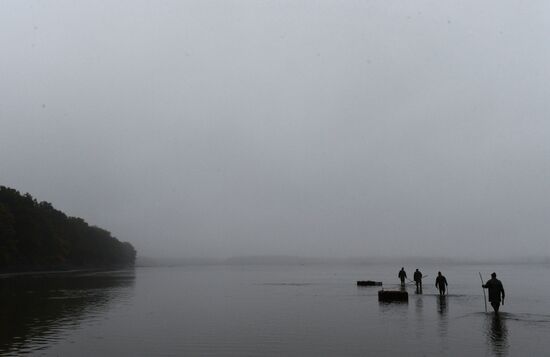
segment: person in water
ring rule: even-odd
[[[498,314],[501,301],[503,306],[504,304],[505,292],[502,284],[500,280],[496,279],[496,274],[494,271],[491,275],[491,279],[487,281],[488,282],[481,287],[488,289],[489,295],[489,300],[495,312]],[[502,296],[502,301],[501,299]]]
[[[418,270],[420,269],[416,269],[416,270],[414,273],[413,278],[416,284],[416,287],[417,291],[421,291],[422,289],[422,273]]]
[[[398,278],[399,277],[401,282],[401,286],[405,286],[405,280],[407,277],[407,275],[405,271],[404,272],[404,267],[402,267],[398,274]]]
[[[440,273],[442,272],[438,272],[438,275],[435,282],[435,286],[439,289],[440,296],[444,296],[446,291],[446,288],[448,284],[446,278]]]

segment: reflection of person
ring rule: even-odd
[[[441,272],[438,272],[438,275],[435,282],[435,286],[439,289],[440,296],[444,296],[445,294],[446,288],[448,284],[446,279],[442,274]]]
[[[482,285],[483,288],[487,288],[489,293],[489,300],[495,312],[498,313],[501,301],[504,306],[504,301],[505,293],[502,284],[500,280],[496,279],[496,274],[494,271],[491,275],[492,279],[488,280],[486,284]],[[502,300],[500,299],[502,295]]]
[[[490,327],[487,332],[487,336],[492,347],[495,356],[503,356],[507,354],[508,345],[507,338],[507,330],[505,320],[500,318],[500,315],[494,314],[491,320]]]
[[[404,267],[402,267],[398,274],[398,278],[399,277],[401,282],[401,286],[404,286],[405,284],[405,280],[407,277],[407,275],[405,271],[404,272]]]
[[[413,277],[416,284],[416,287],[417,291],[421,291],[422,289],[422,273],[418,270],[420,269],[416,269],[416,270],[414,273]]]
[[[447,309],[447,300],[444,295],[441,295],[437,297],[438,299],[438,312],[442,314],[445,314]]]

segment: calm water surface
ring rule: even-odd
[[[104,273],[69,273],[0,277],[0,355],[75,356],[251,356],[255,355],[288,356],[352,355],[465,356],[548,355],[550,348],[550,265],[467,266],[419,266],[426,275],[424,293],[419,295],[409,286],[410,299],[408,304],[382,304],[377,301],[378,288],[356,287],[356,280],[382,280],[386,289],[397,288],[399,265],[220,266],[213,265],[166,268],[138,268],[134,270]],[[478,271],[487,279],[494,270],[505,285],[507,299],[500,317],[485,313]],[[437,295],[433,281],[438,270],[442,270],[449,282],[449,296],[441,301]],[[405,267],[411,277],[415,266]]]

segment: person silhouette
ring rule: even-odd
[[[414,273],[413,278],[416,284],[417,293],[422,291],[422,273],[418,270],[420,269],[416,269],[416,270]]]
[[[404,267],[402,267],[398,274],[399,279],[400,278],[402,288],[404,285],[405,287],[405,280],[407,277],[407,275],[405,271],[404,272]]]
[[[446,288],[448,284],[446,279],[445,276],[443,276],[441,272],[438,272],[438,276],[436,278],[435,285],[439,290],[440,296],[444,296],[445,294]]]
[[[481,287],[488,289],[489,295],[489,300],[495,312],[498,314],[501,301],[503,306],[504,304],[505,292],[502,284],[500,280],[496,279],[496,274],[494,271],[491,275],[491,279],[487,281],[488,282]],[[502,301],[501,299],[502,296]]]

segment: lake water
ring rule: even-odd
[[[423,295],[415,294],[412,286],[407,287],[411,297],[408,303],[394,304],[378,303],[377,296],[378,287],[356,287],[356,280],[382,280],[386,289],[397,289],[399,265],[329,265],[284,266],[268,265],[228,266],[217,265],[164,268],[138,268],[130,271],[4,276],[0,278],[0,355],[75,356],[333,356],[389,356],[403,354],[410,356],[491,356],[548,355],[550,350],[550,265],[485,265],[419,266],[425,277]],[[499,318],[485,312],[478,271],[487,279],[492,271],[496,271],[506,290],[507,298]],[[432,283],[438,270],[442,271],[449,283],[449,296],[441,302]],[[416,266],[405,266],[410,277]]]

